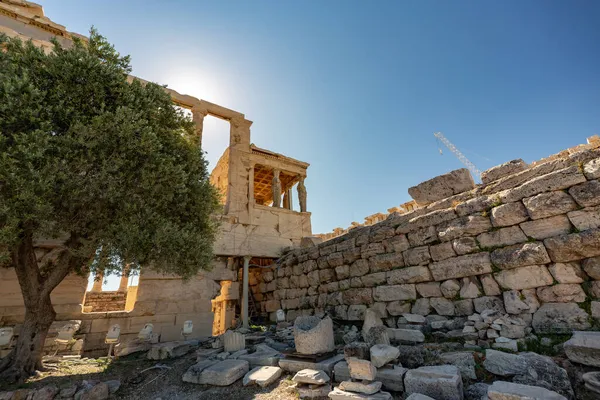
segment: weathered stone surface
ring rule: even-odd
[[[528,366],[526,360],[518,355],[508,353],[491,349],[487,349],[486,352],[486,356],[483,365],[486,370],[496,375],[503,376],[512,376],[526,373]]]
[[[495,231],[487,232],[481,234],[477,236],[477,240],[482,248],[491,248],[511,245],[527,241],[527,238],[519,226],[512,226],[510,227],[502,228]]]
[[[351,305],[348,307],[347,314],[347,319],[351,321],[360,321],[364,320],[365,314],[367,309],[367,305]]]
[[[492,270],[489,253],[481,252],[481,253],[459,256],[454,258],[432,263],[430,267],[431,272],[435,281],[438,281],[455,278],[459,278],[476,275],[479,275],[492,272]]]
[[[600,178],[600,158],[597,158],[592,160],[585,163],[583,168],[586,178],[592,180],[590,179],[595,179]]]
[[[231,353],[241,350],[245,348],[245,338],[243,334],[229,330],[222,335],[224,346],[224,351]]]
[[[218,386],[228,386],[244,376],[249,370],[249,363],[244,360],[234,360],[228,359],[209,366],[207,367],[201,372],[198,383],[201,384],[208,384]]]
[[[373,365],[377,368],[379,368],[392,361],[396,360],[400,354],[399,348],[388,345],[378,344],[370,347],[370,359]]]
[[[82,400],[104,400],[109,398],[110,390],[107,384],[103,382],[100,382],[92,387],[91,389],[85,391],[80,398]],[[51,400],[55,395],[58,391],[58,388],[50,386],[43,387],[41,390],[46,392],[36,391],[31,400]]]
[[[356,393],[360,393],[370,395],[377,393],[382,387],[382,383],[377,381],[368,383],[364,383],[351,381],[342,381],[338,387],[341,390]]]
[[[557,215],[564,214],[577,208],[577,205],[570,195],[562,191],[553,191],[555,192],[544,193],[528,198],[522,200],[527,210],[529,215],[533,220],[551,217]]]
[[[365,394],[351,392],[342,390],[336,387],[327,396],[332,400],[392,400],[392,397],[389,393],[381,391],[377,393],[369,395]]]
[[[589,275],[592,279],[596,280],[600,280],[600,257],[594,257],[583,260],[582,265],[583,268],[586,274]]]
[[[564,349],[566,354],[570,360],[582,364],[596,367],[600,367],[600,332],[588,332],[574,331],[571,339],[564,343]]]
[[[476,239],[472,237],[464,237],[455,239],[451,242],[455,251],[459,255],[463,255],[472,253],[478,251],[479,247]]]
[[[421,246],[409,249],[403,252],[404,261],[405,265],[412,266],[420,265],[424,265],[428,264],[431,259],[429,252],[429,246]]]
[[[292,379],[295,382],[307,384],[321,385],[326,383],[330,381],[330,378],[324,371],[320,370],[308,369],[304,369],[297,372]]]
[[[485,296],[473,300],[474,306],[477,313],[482,314],[487,310],[497,311],[501,313],[505,312],[504,304],[501,298],[493,296]]]
[[[440,285],[440,289],[442,293],[443,297],[447,298],[448,299],[452,299],[456,297],[459,293],[460,289],[460,285],[458,280],[452,279],[450,280],[445,281]]]
[[[492,228],[490,218],[479,215],[471,215],[469,216],[461,217],[439,225],[438,228],[438,236],[441,241],[451,241],[463,236],[474,236],[487,231]]]
[[[444,316],[451,316],[455,315],[455,311],[453,302],[445,298],[430,298],[430,305],[436,310],[437,314]]]
[[[516,159],[491,168],[487,170],[482,172],[481,179],[483,184],[487,184],[509,175],[511,175],[523,171],[527,168],[527,164],[521,159]]]
[[[578,185],[574,186],[569,189],[569,193],[574,199],[581,207],[592,207],[600,204],[600,182],[596,180],[591,180]]]
[[[400,253],[408,249],[410,245],[406,235],[402,234],[401,235],[397,235],[387,239],[382,242],[387,253]]]
[[[532,265],[545,264],[550,262],[550,259],[543,244],[540,242],[530,242],[509,246],[494,250],[491,254],[491,262],[496,266],[502,269],[508,269]]]
[[[590,328],[589,315],[575,303],[545,303],[533,314],[532,326],[537,334],[559,334],[570,333],[576,330],[586,330]]]
[[[520,290],[525,289],[530,289],[550,285],[553,283],[553,278],[545,266],[535,265],[530,265],[530,266],[505,270],[495,273],[494,276],[499,285],[504,289]]]
[[[578,166],[572,166],[541,176],[534,178],[527,182],[513,189],[500,193],[501,200],[505,203],[516,201],[542,193],[546,192],[562,190],[586,181],[585,177],[579,170]],[[524,201],[528,211],[530,206]]]
[[[480,284],[476,277],[464,277],[461,282],[461,288],[459,293],[461,298],[466,299],[470,299],[480,297],[482,293],[481,289]]]
[[[591,229],[586,231],[572,234],[549,238],[544,240],[544,244],[547,249],[551,259],[555,262],[565,262],[576,261],[585,258],[600,256],[600,246],[597,245],[600,243],[600,229]]]
[[[408,369],[397,366],[384,366],[384,367],[377,369],[376,380],[382,382],[384,389],[401,392],[404,391],[404,383],[403,381],[404,375],[407,370]],[[334,374],[336,382],[346,381],[350,379],[348,364],[343,361],[336,364],[334,370]]]
[[[465,299],[461,300],[457,300],[453,302],[455,310],[455,315],[458,316],[469,316],[473,314],[473,301],[470,299]]]
[[[357,277],[362,276],[368,273],[369,271],[369,264],[367,260],[359,259],[352,263],[349,271],[350,277]]]
[[[435,261],[439,261],[456,256],[457,255],[454,250],[451,242],[446,242],[430,246],[430,254],[434,262]]]
[[[373,303],[372,290],[371,288],[352,288],[342,292],[342,300],[343,304],[354,305],[360,305],[371,304]]]
[[[319,385],[312,385],[296,384],[295,390],[296,390],[300,399],[309,399],[326,398],[332,390],[331,384]]]
[[[443,222],[448,221],[457,217],[457,216],[453,208],[447,208],[433,211],[422,215],[417,216],[409,220],[409,223],[412,228],[416,229],[430,226],[437,225]]]
[[[542,387],[556,392],[570,399],[574,399],[575,397],[568,374],[565,369],[561,368],[554,362],[552,358],[531,352],[519,353],[519,355],[527,364],[527,369],[526,373],[514,376],[512,380],[515,383]]]
[[[333,321],[328,317],[321,319],[315,316],[303,316],[296,319],[294,325],[294,339],[296,347],[296,351],[302,354],[317,354],[330,352],[335,349],[333,330]]]
[[[402,253],[388,253],[384,254],[379,254],[374,256],[369,259],[370,272],[376,272],[387,271],[391,269],[402,267],[404,266],[404,261]],[[363,256],[364,259],[364,253]]]
[[[367,337],[366,336],[371,328],[377,326],[383,326],[383,323],[381,319],[374,310],[368,309],[367,309],[365,313],[365,315],[362,330],[363,337]]]
[[[491,211],[491,222],[494,227],[499,227],[515,225],[529,219],[529,216],[525,207],[521,202],[514,202],[512,203],[504,204],[493,208]]]
[[[547,287],[542,287],[537,289],[537,296],[541,302],[547,302],[564,303],[575,302],[585,302],[586,296],[583,290],[579,284],[558,284]]]
[[[198,362],[190,367],[188,369],[184,374],[182,378],[184,382],[200,384],[200,376],[203,370],[219,362],[215,360],[203,360]]]
[[[346,359],[350,372],[351,378],[361,380],[366,380],[371,381],[375,379],[376,374],[377,370],[370,361],[351,357]]]
[[[344,358],[343,354],[338,354],[328,359],[317,362],[316,363],[311,361],[289,358],[282,358],[279,362],[279,366],[286,371],[294,373],[298,372],[304,369],[323,370],[326,374],[331,375],[335,364],[336,364],[343,360]]]
[[[410,343],[419,343],[424,342],[425,338],[423,333],[421,331],[414,329],[388,328],[387,332],[391,342]]]
[[[278,351],[270,347],[265,344],[260,344],[256,346],[256,349],[255,353],[238,355],[237,359],[248,361],[248,362],[252,368],[259,366],[277,366],[281,355]]]
[[[569,220],[575,227],[578,231],[583,231],[600,227],[600,205],[595,207],[588,207],[580,210],[569,212],[567,215]]]
[[[528,311],[529,307],[525,302],[521,300],[521,295],[517,290],[513,290],[503,292],[503,297],[506,310],[509,314],[519,314],[524,311]]]
[[[472,352],[464,351],[466,352],[452,352],[444,353],[440,355],[440,361],[443,363],[452,365],[456,366],[459,370],[462,376],[473,380],[477,379],[475,372],[475,361]]]
[[[389,303],[388,302],[386,310],[389,314],[393,316],[397,316],[407,312],[411,312],[411,303],[406,301],[393,301]]]
[[[351,342],[344,347],[344,358],[354,357],[359,359],[370,360],[370,347],[371,347],[368,343],[362,342]]]
[[[374,288],[373,293],[373,298],[377,301],[386,301],[407,300],[416,299],[416,290],[414,284],[405,284],[401,285],[397,285],[381,286]]]
[[[409,230],[407,235],[409,242],[412,247],[420,246],[434,242],[438,240],[437,231],[435,227],[431,226],[432,227],[423,228],[415,230]]]
[[[411,309],[411,313],[425,316],[429,315],[431,313],[431,309],[430,302],[429,298],[420,298],[416,300]]]
[[[365,275],[361,278],[362,282],[365,287],[374,287],[382,284],[386,282],[386,276],[387,276],[386,272],[378,272]],[[362,292],[360,298],[365,298],[364,296],[370,297],[370,293],[368,294]]]
[[[510,382],[500,381],[496,381],[489,387],[487,395],[489,400],[567,400],[567,398],[557,393],[541,387],[525,385]]]
[[[440,289],[440,282],[427,282],[425,283],[420,283],[416,285],[416,289],[419,295],[423,297],[441,297],[442,293]]]
[[[571,231],[571,223],[569,219],[566,215],[558,215],[552,217],[530,221],[521,223],[520,226],[524,233],[529,237],[540,240],[555,236],[567,234]]]
[[[245,386],[253,384],[257,384],[261,387],[267,387],[281,377],[282,371],[281,367],[269,366],[260,366],[262,367],[257,367],[248,372],[243,378],[243,385]]]
[[[405,376],[405,391],[407,394],[418,393],[426,395],[436,399],[459,400],[463,400],[463,388],[461,376],[457,367],[452,365],[443,365],[437,366],[422,367],[408,371]]]
[[[526,290],[522,290],[521,293],[523,302],[527,304],[529,308],[527,312],[532,314],[536,312],[540,306],[540,303],[537,297],[535,289],[528,289]]]
[[[431,281],[432,277],[430,271],[426,266],[415,266],[413,267],[406,267],[401,269],[397,269],[389,272],[387,280],[387,283],[391,285],[398,284],[415,283]]]
[[[455,170],[443,175],[438,176],[408,189],[409,194],[419,205],[425,205],[445,198],[457,194],[473,189],[475,184],[467,168]]]
[[[59,392],[58,386],[50,385],[45,386],[36,390],[30,400],[52,400]],[[95,386],[99,386],[98,389],[94,389],[95,387],[91,389],[86,394],[86,399],[93,400],[103,400],[108,398],[109,393],[107,385],[103,383],[101,383]],[[96,393],[90,396],[90,392],[94,392]]]
[[[492,274],[485,274],[480,276],[480,281],[482,285],[483,289],[486,296],[493,296],[500,295],[501,291],[498,284],[495,280]]]

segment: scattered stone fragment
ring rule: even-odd
[[[382,387],[382,383],[377,381],[367,383],[363,383],[354,381],[342,381],[339,386],[340,390],[352,392],[365,394],[369,395],[377,393]]]
[[[483,365],[486,370],[496,375],[505,376],[513,376],[519,374],[523,374],[527,372],[527,361],[518,355],[511,354],[496,350],[488,349],[486,352],[486,357]]]
[[[564,349],[567,356],[571,361],[591,366],[600,367],[600,332],[587,332],[575,331],[570,339],[564,343]]]
[[[242,360],[234,360],[228,359],[207,367],[200,373],[199,384],[208,384],[218,386],[228,386],[244,376],[249,370],[249,362]]]
[[[519,314],[523,311],[529,310],[529,306],[525,302],[521,300],[521,295],[519,291],[513,290],[503,292],[504,303],[506,310],[509,314]]]
[[[182,378],[184,382],[199,384],[200,382],[200,376],[203,370],[219,362],[215,360],[203,360],[198,362],[190,367],[188,369],[184,374]]]
[[[405,391],[407,394],[418,393],[426,395],[436,399],[459,400],[463,400],[463,386],[461,376],[457,367],[452,365],[443,365],[439,366],[434,366],[422,367],[408,371],[405,376]]]
[[[261,387],[266,387],[276,381],[280,377],[282,373],[282,369],[280,367],[266,366],[257,367],[248,372],[243,378],[243,385],[246,386],[255,383]]]
[[[425,341],[425,336],[421,331],[413,329],[401,329],[387,328],[387,332],[391,342],[410,343],[421,343]]]
[[[366,360],[362,360],[352,357],[351,357],[346,360],[348,364],[349,369],[351,378],[361,380],[366,380],[371,381],[375,379],[376,374],[377,370],[371,362]]]
[[[307,399],[324,398],[328,396],[332,389],[330,384],[319,385],[296,384],[296,390],[300,399]]]
[[[465,400],[481,400],[487,398],[487,393],[490,385],[482,382],[478,382],[473,384],[466,388],[464,393],[465,395]]]
[[[393,366],[387,366],[377,369],[376,380],[382,382],[383,388],[387,390],[400,392],[404,392],[404,376],[408,369],[395,365]],[[341,382],[346,380],[350,380],[350,374],[347,362],[343,361],[336,364],[334,368],[334,376],[336,382]]]
[[[595,393],[600,394],[600,372],[597,372],[593,371],[595,372],[590,372],[583,374],[582,379],[584,380],[586,389],[590,390],[590,391]]]
[[[329,394],[328,397],[333,400],[392,400],[392,397],[389,393],[381,391],[377,393],[371,395],[367,395],[363,394],[344,391],[338,388],[334,388]]]
[[[541,334],[561,334],[570,333],[577,330],[586,330],[590,328],[589,315],[575,303],[545,303],[533,315],[532,325],[536,333]]]
[[[440,355],[440,360],[444,363],[456,366],[460,371],[461,375],[470,379],[477,379],[475,371],[475,361],[472,352],[448,352]]]
[[[296,318],[294,325],[294,339],[296,347],[296,351],[302,354],[318,354],[330,352],[335,349],[333,330],[333,321],[328,317],[322,319],[315,316],[304,316]]]
[[[344,359],[344,354],[338,354],[328,359],[316,362],[305,360],[290,358],[283,358],[279,360],[279,366],[286,371],[294,373],[304,369],[308,369],[323,370],[326,374],[331,374],[335,365],[340,361]]]
[[[363,324],[362,331],[363,337],[366,337],[369,331],[372,327],[379,326],[383,326],[383,323],[381,319],[374,310],[370,309],[367,309],[365,313],[364,323]]]
[[[330,381],[329,377],[323,370],[304,369],[297,372],[292,379],[295,382],[307,384],[320,385],[324,384]]]
[[[525,385],[515,383],[500,381],[496,381],[489,387],[487,395],[489,400],[567,400],[567,398],[557,393],[541,387]]]
[[[382,345],[378,344],[371,347],[370,350],[370,355],[371,361],[374,367],[379,368],[392,361],[398,358],[400,354],[400,350],[396,347],[391,346],[387,345]]]

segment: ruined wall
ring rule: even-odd
[[[221,197],[221,204],[225,205],[227,196],[228,181],[229,167],[229,148],[227,148],[222,155],[218,161],[210,176],[210,183],[216,187]]]
[[[126,302],[127,294],[126,292],[110,291],[105,291],[101,292],[87,292],[85,297],[84,308],[84,312],[97,312],[120,311],[124,311]]]
[[[384,221],[375,225],[355,228],[347,234],[312,247],[293,250],[280,258],[276,267],[261,274],[252,290],[260,295],[262,309],[272,314],[279,308],[286,310],[289,321],[298,315],[328,312],[339,319],[351,321],[362,320],[367,307],[375,309],[389,326],[395,326],[402,313],[436,314],[448,317],[465,316],[488,309],[496,309],[518,317],[518,323],[527,327],[511,332],[502,332],[504,336],[519,338],[532,328],[539,333],[554,333],[590,329],[600,315],[600,216],[600,151],[594,147],[576,152],[567,152],[561,157],[529,167],[521,162],[507,163],[484,173],[484,184],[468,191],[439,200],[405,215],[392,214]]]

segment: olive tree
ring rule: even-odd
[[[182,111],[174,107],[164,88],[156,84],[128,83],[129,57],[121,55],[93,28],[88,41],[75,40],[72,46],[62,46],[55,40],[52,51],[46,52],[30,43],[0,35],[0,266],[15,269],[25,305],[25,316],[15,347],[10,355],[0,361],[0,381],[23,380],[37,369],[43,368],[41,360],[45,337],[56,315],[49,295],[71,273],[87,274],[92,268],[118,272],[126,263],[188,277],[210,266],[217,224],[212,216],[218,209],[218,196],[214,187],[210,185],[207,164],[194,133],[194,124]],[[36,240],[56,238],[63,244],[47,262],[41,264],[34,253]]]

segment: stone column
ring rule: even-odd
[[[194,122],[196,125],[195,132],[199,139],[199,143],[201,146],[202,139],[203,125],[203,121],[207,114],[208,114],[206,110],[202,110],[197,108],[192,108],[192,118]]]
[[[244,256],[243,273],[243,277],[242,300],[242,314],[243,328],[247,329],[249,328],[248,307],[248,302],[249,280],[249,263],[252,256]]]
[[[130,270],[130,266],[126,265],[123,269],[120,280],[120,282],[118,290],[120,292],[126,292],[128,287],[128,283]]]
[[[306,188],[304,184],[304,181],[305,177],[301,177],[299,182],[297,186],[298,195],[300,207],[300,211],[303,212],[307,212],[307,193]]]
[[[286,209],[291,210],[291,200],[290,196],[291,194],[291,190],[289,189],[287,190],[286,190],[284,195],[283,198],[283,208]]]
[[[280,171],[281,170],[275,169],[273,170],[274,176],[272,182],[272,187],[273,207],[281,208],[281,192],[282,191],[280,177],[279,179]]]
[[[102,290],[102,286],[104,278],[104,275],[102,271],[98,271],[95,276],[93,286],[91,290],[91,292],[101,292]]]

